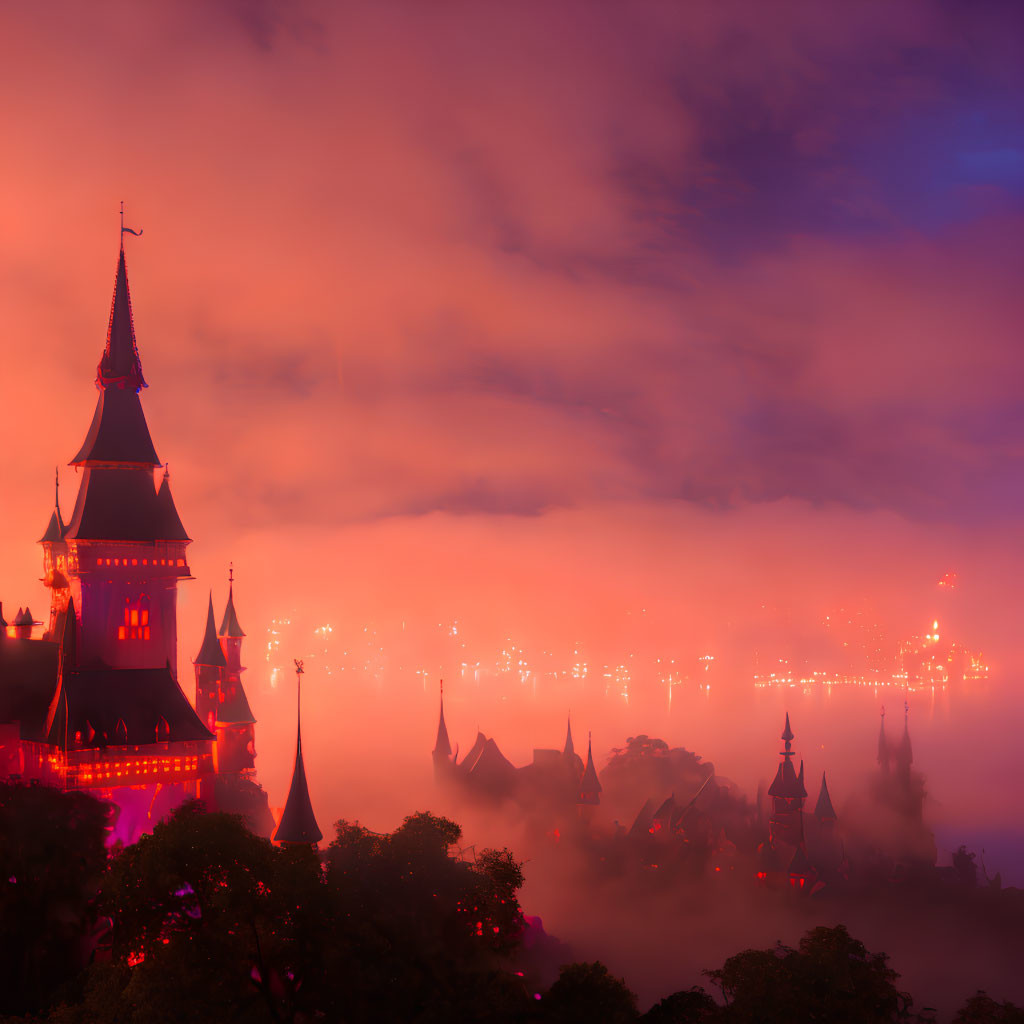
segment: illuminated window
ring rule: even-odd
[[[123,624],[118,626],[118,640],[149,640],[151,636],[149,600],[146,595],[142,595],[134,600],[126,597],[125,602]]]

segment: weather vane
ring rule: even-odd
[[[120,217],[121,225],[120,229],[123,243],[123,234],[127,232],[135,236],[140,236],[143,234],[143,230],[136,231],[124,225],[124,202],[121,200],[120,207]]]
[[[293,659],[296,667],[296,674],[300,675],[304,673],[303,660],[297,659]]]

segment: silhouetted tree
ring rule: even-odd
[[[19,1014],[44,1009],[65,982],[85,966],[95,942],[98,917],[92,902],[107,862],[106,843],[111,806],[82,793],[67,793],[48,787],[0,783],[0,1013]]]
[[[975,995],[969,998],[953,1019],[953,1024],[1024,1024],[1024,1009],[1008,1002],[998,1003],[984,992],[979,990]]]
[[[563,967],[558,978],[541,1002],[541,1020],[555,1024],[594,1024],[599,1021],[603,1024],[626,1024],[639,1020],[635,996],[622,979],[614,978],[602,962],[569,964]]]
[[[874,1024],[910,1020],[911,997],[894,987],[899,975],[889,967],[886,954],[872,954],[841,925],[833,928],[818,927],[805,934],[796,950],[780,945],[774,950],[747,950],[729,958],[720,970],[706,972],[721,990],[726,1002],[726,1021],[789,1024],[794,1021],[828,1021],[832,1024]]]
[[[643,1024],[714,1024],[723,1018],[723,1010],[703,988],[695,987],[688,990],[677,992],[663,999],[652,1007],[642,1018]]]

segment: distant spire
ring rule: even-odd
[[[904,732],[897,750],[896,757],[898,763],[901,769],[909,773],[913,760],[913,755],[911,742],[909,734],[909,705],[905,702],[905,713]]]
[[[452,750],[447,730],[444,716],[443,699],[443,678],[440,684],[440,712],[439,721],[435,746],[433,753],[435,758],[443,758],[447,759],[451,757]]]
[[[276,843],[315,845],[323,838],[315,818],[308,792],[301,745],[301,676],[304,672],[303,661],[296,659],[297,697],[297,740],[295,760],[290,788],[282,816],[273,838]]]
[[[825,773],[823,771],[820,793],[814,811],[814,816],[820,821],[836,821],[837,817],[832,804],[827,786]]]
[[[789,716],[787,711],[784,730],[781,737],[787,744],[787,749],[789,749],[789,745],[794,738],[794,735],[791,729]]]
[[[195,664],[216,667],[226,667],[227,663],[217,636],[211,590],[209,600],[207,622],[204,636],[200,650],[195,660]]]
[[[229,564],[229,595],[219,632],[220,637],[243,638],[245,634],[238,621],[233,602],[233,563]]]
[[[59,505],[59,469],[55,466],[55,497],[54,508],[43,536],[40,539],[39,543],[49,543],[60,542],[63,538],[66,527],[62,517]]]
[[[120,249],[105,349],[98,367],[97,385],[105,390],[112,388],[139,390],[147,385],[143,375],[135,335],[123,244],[123,234],[126,229],[122,229],[122,244]]]
[[[574,747],[571,730],[571,714],[567,718],[567,733],[563,752],[563,756],[567,758],[571,758],[575,756],[575,752]]]
[[[592,736],[588,731],[588,752],[586,766],[580,784],[579,802],[586,804],[598,804],[600,800],[599,794],[603,790],[596,771],[592,751]]]
[[[885,709],[883,705],[881,710],[877,760],[883,771],[888,771],[890,755],[884,727],[885,715]]]

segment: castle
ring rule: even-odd
[[[97,371],[98,400],[85,440],[70,464],[81,471],[81,482],[71,517],[65,521],[58,496],[42,539],[44,580],[52,599],[42,638],[32,638],[34,620],[26,607],[9,627],[0,612],[0,776],[91,792],[119,808],[114,835],[130,843],[183,800],[198,796],[209,808],[242,813],[253,830],[268,837],[274,825],[266,796],[255,779],[255,722],[242,682],[241,648],[244,636],[234,606],[232,572],[224,616],[216,630],[211,593],[204,637],[195,661],[195,705],[189,702],[177,677],[177,595],[179,582],[191,579],[187,550],[190,540],[172,498],[169,475],[157,456],[139,397],[146,384],[136,341],[125,260],[123,229],[106,340]]]

